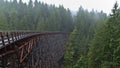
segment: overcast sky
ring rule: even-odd
[[[102,9],[105,13],[109,14],[110,13],[113,6],[116,1],[118,1],[119,5],[120,4],[120,0],[37,0],[43,2],[44,2],[48,4],[55,4],[57,6],[62,5],[66,8],[68,8],[73,11],[77,11],[81,5],[83,8],[84,8],[89,10],[90,12],[93,8],[94,9],[98,11],[101,11]],[[28,2],[30,0],[21,0],[24,2]]]

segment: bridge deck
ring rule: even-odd
[[[0,32],[0,67],[6,67],[10,66],[14,68],[16,67],[14,67],[15,65],[14,66],[15,63],[19,63],[22,64],[17,66],[20,67],[18,66],[22,66],[26,67],[23,64],[24,62],[28,64],[30,66],[31,63],[28,63],[24,61],[26,60],[27,62],[27,59],[25,58],[30,57],[31,54],[32,56],[34,51],[34,55],[38,53],[37,52],[42,53],[44,54],[42,55],[45,55],[49,53],[49,54],[53,54],[54,58],[54,60],[58,61],[59,60],[61,59],[65,52],[65,46],[64,42],[65,43],[67,39],[69,34],[68,33],[60,32],[51,32],[53,33],[49,32],[42,33],[36,32]],[[43,41],[47,43],[49,42],[49,44],[46,44],[51,46],[47,46],[42,49],[43,51],[44,49],[45,51],[47,47],[48,48],[50,48],[46,50],[50,50],[51,48],[51,51],[43,53],[44,52],[44,51],[43,52],[39,51],[36,52],[37,49],[38,48],[42,48],[40,47],[45,44],[42,43]],[[50,39],[45,41],[44,41],[45,39]],[[53,43],[54,43],[54,45],[49,45]],[[52,40],[50,43],[49,40]],[[32,63],[33,67],[35,66]],[[39,66],[36,67],[40,68]],[[34,60],[36,60],[35,57]],[[61,42],[61,46],[60,44]],[[40,49],[38,49],[40,50],[42,50]],[[47,55],[46,57],[48,57]],[[14,64],[12,63],[14,62]],[[42,68],[44,68],[43,66]],[[49,68],[51,68],[50,66]],[[56,42],[58,43],[55,43]],[[45,56],[44,57],[45,59]],[[35,64],[35,61],[34,62]]]

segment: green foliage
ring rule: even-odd
[[[0,29],[3,30],[8,30],[6,29],[15,30],[29,30],[46,31],[65,31],[69,32],[73,30],[73,21],[72,16],[70,11],[65,9],[63,6],[57,7],[56,7],[53,5],[48,5],[44,3],[42,3],[36,0],[34,2],[31,0],[29,0],[28,4],[22,2],[22,0],[18,0],[20,1],[18,3],[17,0],[13,0],[9,1],[0,0],[0,14],[1,18],[0,23]]]
[[[5,15],[2,13],[0,13],[1,14],[0,19],[0,30],[8,30],[8,25]]]
[[[28,3],[28,4],[22,2],[22,0],[18,0],[20,1],[18,3],[17,0],[9,1],[0,0],[0,30],[29,30],[46,31],[60,31],[71,32],[69,40],[67,44],[66,53],[64,59],[65,59],[64,63],[64,67],[67,68],[120,68],[120,54],[119,56],[120,50],[120,8],[118,8],[118,6],[117,1],[115,4],[112,10],[112,13],[107,21],[105,21],[107,17],[106,14],[101,11],[102,12],[98,12],[93,10],[89,12],[88,10],[84,10],[81,6],[79,9],[76,16],[72,16],[72,15],[69,9],[66,9],[62,6],[56,7],[53,5],[48,5],[44,3],[42,3],[36,0],[34,2],[31,0]],[[99,25],[99,29],[98,27]],[[92,39],[92,43],[91,41]]]
[[[90,41],[93,39],[94,31],[100,23],[100,22],[105,20],[106,16],[106,14],[102,12],[98,13],[100,12],[95,12],[93,11],[89,12],[86,10],[84,10],[81,6],[76,16],[75,17],[74,21],[75,23],[74,22],[75,27],[73,31],[70,36],[69,40],[67,44],[67,50],[66,54],[64,58],[65,60],[64,64],[65,68],[88,68],[88,56],[87,56],[88,54]]]
[[[78,44],[78,41],[79,39],[77,35],[78,34],[78,30],[75,28],[71,34],[69,40],[69,42],[67,43],[67,47],[66,51],[67,49],[64,59],[65,59],[64,64],[65,68],[73,68],[73,67],[75,64],[77,60],[76,61],[74,60],[78,58],[74,56],[77,54],[75,54],[75,50]]]
[[[119,60],[120,55],[117,53],[120,52],[120,48],[119,50],[120,44],[119,45],[120,39],[119,41],[120,37],[120,34],[119,36],[120,30],[120,9],[118,9],[118,5],[116,2],[112,11],[113,12],[112,14],[106,23],[101,26],[101,28],[99,28],[96,32],[95,36],[91,44],[89,55],[89,68],[119,68],[120,66],[120,61],[119,63],[120,59]]]
[[[83,56],[82,55],[74,66],[73,68],[88,68],[88,57]]]

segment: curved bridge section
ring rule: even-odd
[[[65,45],[69,35],[69,33],[59,32],[47,32],[43,33],[37,32],[0,32],[0,67],[4,68],[8,67],[6,68],[60,68],[61,66],[63,57],[65,53]]]

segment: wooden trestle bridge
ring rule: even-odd
[[[69,35],[69,33],[61,32],[46,32],[42,33],[38,32],[34,32],[26,31],[22,32],[24,31],[20,32],[22,31],[18,32],[0,32],[0,68],[61,68],[61,65],[63,61],[63,59],[66,49],[65,45]]]

